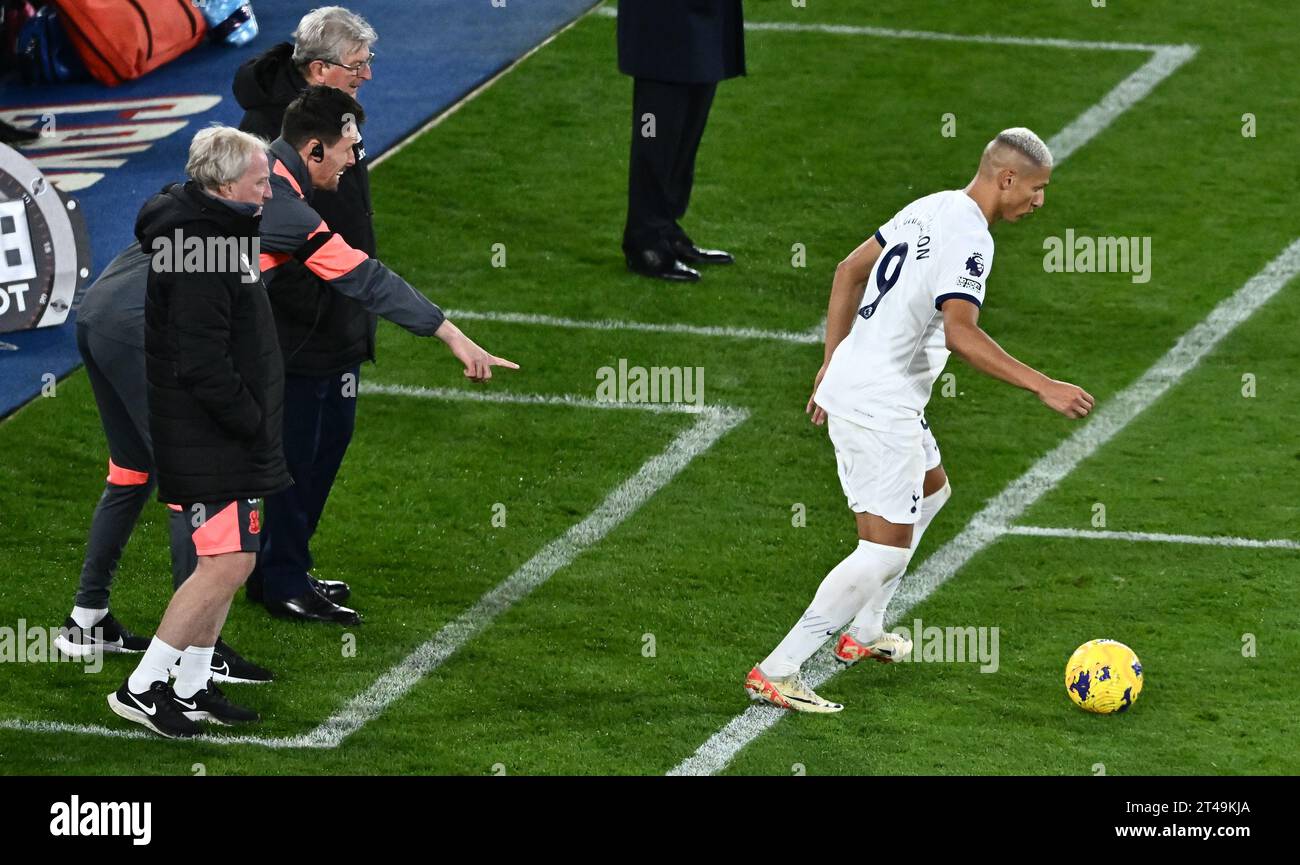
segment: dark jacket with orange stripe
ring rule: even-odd
[[[317,293],[318,306],[301,309],[281,309],[277,303],[277,316],[286,357],[287,373],[308,376],[327,376],[348,369],[365,360],[374,360],[375,316],[351,298],[332,292]],[[287,105],[309,86],[292,62],[292,43],[279,43],[258,57],[246,61],[235,74],[232,90],[240,106],[246,110],[238,128],[272,141],[279,137]],[[337,191],[318,191],[310,197],[313,209],[353,247],[373,258],[377,255],[367,161],[362,143],[355,145],[357,163],[343,174]],[[298,263],[292,261],[278,277],[283,284],[290,280],[312,281],[316,278]]]
[[[261,279],[250,279],[251,261],[183,262],[179,272],[156,239],[174,248],[179,235],[185,248],[195,237],[211,250],[206,238],[236,238],[249,255],[256,249],[259,219],[237,213],[190,182],[171,185],[143,205],[134,230],[142,248],[154,258],[148,272],[144,311],[146,368],[150,427],[160,500],[181,505],[263,497],[287,488],[291,483],[282,449],[283,365],[267,292]]]
[[[309,173],[301,158],[284,139],[276,139],[270,149],[272,198],[265,203],[261,220],[261,267],[276,314],[276,323],[288,369],[293,369],[288,360],[303,349],[304,322],[333,300],[334,295],[354,300],[368,311],[385,318],[418,335],[431,336],[446,318],[440,308],[382,263],[349,245],[342,236],[334,232],[311,205],[312,186]],[[287,265],[297,262],[315,277],[309,280],[299,279]]]

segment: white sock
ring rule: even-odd
[[[887,608],[901,582],[905,569],[885,583],[857,614],[849,630],[850,636],[859,643],[868,643],[883,635],[883,623]],[[913,528],[913,533],[908,560],[919,546],[922,536],[935,516],[951,496],[951,486],[946,482],[941,489],[923,499],[920,518]]]
[[[214,652],[214,646],[203,647],[189,646],[181,656],[179,671],[173,690],[179,698],[188,699],[199,691],[206,689],[211,676],[211,664]]]
[[[759,666],[761,671],[770,678],[785,678],[797,672],[805,661],[815,653],[826,640],[843,626],[884,583],[903,570],[909,555],[909,550],[860,540],[853,552],[833,568],[821,583],[812,602],[800,619],[776,648]]]
[[[128,689],[134,693],[145,693],[153,683],[159,681],[168,682],[168,669],[177,663],[182,651],[171,646],[154,636],[142,659],[128,680]]]
[[[71,617],[79,628],[86,630],[91,628],[105,617],[109,611],[108,608],[100,609],[94,609],[77,606],[74,606]]]

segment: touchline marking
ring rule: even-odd
[[[490,403],[608,409],[625,409],[690,414],[698,418],[692,426],[678,434],[661,453],[648,459],[638,471],[615,488],[589,515],[552,541],[469,608],[309,733],[296,736],[278,737],[203,735],[186,740],[227,745],[253,745],[277,749],[338,747],[347,737],[375,718],[505,612],[625,521],[694,460],[750,415],[746,409],[726,406],[608,402],[577,396],[524,394],[362,383],[361,393]],[[158,739],[143,731],[58,722],[0,719],[0,729],[50,733],[72,733],[129,739]]]
[[[764,31],[817,33],[950,42],[991,44],[1088,50],[1153,52],[1161,49],[1181,46],[1142,43],[1076,40],[1042,37],[1028,37],[988,34],[960,34],[932,31],[818,23],[768,22],[745,21],[745,30]],[[617,9],[606,6],[596,10],[598,15],[617,18]]]
[[[978,553],[1012,528],[1013,521],[1171,388],[1241,322],[1245,321],[1300,272],[1300,238],[1295,241],[1232,295],[1223,300],[1135,382],[1100,405],[1089,420],[986,504],[957,536],[938,549],[907,576],[887,610],[886,625],[891,625],[928,597]],[[726,768],[739,751],[780,720],[786,711],[770,706],[751,706],[710,737],[693,754],[671,770],[670,775],[712,775]],[[806,665],[805,676],[814,690],[840,671],[828,643]],[[736,694],[740,693],[740,678],[736,680]]]
[[[594,5],[552,33],[542,41],[473,89],[439,114],[383,152],[368,164],[369,171],[405,148],[415,140],[440,124],[524,62],[595,11],[597,4],[604,0],[598,0]]]
[[[1078,529],[1017,525],[1007,527],[1005,534],[1026,536],[1124,541],[1133,542],[1159,542],[1243,548],[1282,549],[1300,550],[1300,541],[1285,539],[1271,539],[1265,540],[1225,536],[1204,536],[1176,534],[1120,531],[1084,530]]]
[[[699,336],[738,339],[756,339],[781,341],[799,344],[816,344],[822,341],[822,335],[812,329],[800,332],[740,327],[704,326],[674,323],[654,323],[613,320],[582,320],[538,314],[501,312],[479,312],[464,310],[447,310],[447,317],[456,320],[478,320],[592,330],[637,331],[685,334]]]
[[[1149,60],[1119,83],[1096,104],[1086,110],[1047,143],[1058,165],[1110,125],[1120,116],[1144,98],[1161,82],[1194,57],[1198,49],[1194,46],[1157,46]]]
[[[688,464],[749,415],[744,409],[714,409],[704,412],[694,426],[680,433],[663,452],[647,461],[639,471],[613,491],[590,515],[545,547],[506,580],[488,593],[366,690],[305,737],[307,747],[337,747],[345,738],[381,713],[487,626],[499,615],[533,591],[589,547],[600,541],[675,477]]]
[[[1097,103],[1087,109],[1047,142],[1058,166],[1150,93],[1153,89],[1196,55],[1198,46],[1088,41],[1050,38],[957,34],[860,26],[774,22],[746,22],[745,30],[842,35],[1083,50],[1149,52],[1152,57],[1113,88]],[[753,328],[716,327],[666,323],[661,324],[604,320],[581,320],[537,314],[456,310],[447,314],[454,319],[499,321],[512,323],[597,330],[624,330],[690,334],[709,337],[770,340],[801,344],[820,344],[824,339],[824,322],[805,331],[796,332]],[[616,17],[617,10],[601,5],[593,13],[606,17]]]

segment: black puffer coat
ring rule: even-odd
[[[262,279],[247,282],[247,262],[204,261],[201,266],[187,265],[178,273],[173,259],[159,252],[166,245],[176,245],[179,230],[182,249],[196,237],[209,249],[208,238],[236,238],[241,249],[255,252],[260,218],[241,215],[191,183],[171,185],[148,201],[138,215],[135,231],[143,249],[153,256],[145,299],[145,341],[150,426],[161,501],[178,504],[258,498],[283,490],[291,484],[282,449],[284,371],[270,303]]]
[[[277,277],[285,290],[272,295],[287,372],[298,376],[328,376],[348,369],[366,360],[374,360],[376,318],[356,301],[316,285],[316,277],[294,260]],[[278,139],[287,105],[309,86],[292,62],[293,45],[282,42],[238,67],[232,89],[238,104],[246,111],[238,127],[271,141]],[[376,258],[376,246],[367,159],[362,143],[354,147],[357,163],[345,172],[336,191],[314,190],[311,204],[332,230],[342,236],[350,246]],[[288,282],[308,283],[296,294],[318,298],[312,310],[280,305],[275,296],[289,294]]]

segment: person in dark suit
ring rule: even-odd
[[[690,264],[733,262],[728,252],[698,248],[679,223],[687,210],[694,177],[694,163],[718,81],[745,74],[742,0],[619,0],[617,28],[619,70],[634,78],[632,139],[629,169],[628,211],[622,247],[630,270],[642,275],[676,281],[697,281],[701,275]]]
[[[302,319],[289,315],[272,300],[285,359],[285,451],[295,486],[268,499],[266,540],[257,566],[246,585],[249,599],[262,602],[273,615],[310,621],[355,624],[361,616],[345,604],[352,591],[346,582],[316,578],[310,543],[355,430],[356,405],[355,390],[363,362],[375,360],[376,317],[353,299],[340,295]],[[329,85],[356,97],[360,88],[372,79],[371,48],[378,36],[365,19],[341,7],[323,7],[308,12],[297,26],[293,43],[280,43],[238,67],[231,90],[245,112],[238,128],[272,141],[279,137],[287,106],[311,85]],[[354,147],[356,164],[345,172],[336,190],[318,190],[313,203],[322,218],[353,247],[372,257],[377,253],[366,153],[360,142]],[[296,261],[286,266],[309,293],[317,279]]]

